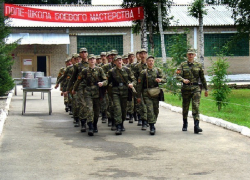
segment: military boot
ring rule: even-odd
[[[68,106],[69,105],[65,104],[65,111],[68,112]]]
[[[129,123],[133,123],[133,114],[129,114]]]
[[[200,132],[202,132],[202,130],[199,126],[199,120],[194,120],[194,133],[197,134]]]
[[[141,117],[138,113],[137,117],[138,115],[138,122],[137,126],[142,126],[142,122]]]
[[[110,118],[108,118],[108,127],[111,127],[112,125],[112,119]]]
[[[137,116],[136,111],[133,115],[134,119],[134,121],[137,121]]]
[[[128,112],[126,115],[126,120],[130,120],[128,119],[130,118]]]
[[[92,122],[89,122],[88,124],[89,128],[88,133],[89,136],[93,136],[94,135],[93,126]]]
[[[146,120],[142,120],[142,126],[141,130],[147,130],[147,121]]]
[[[182,131],[187,131],[188,124],[187,119],[183,119],[183,124]]]
[[[102,123],[106,123],[106,118],[107,120],[106,113],[105,112],[102,112]]]
[[[114,134],[118,135],[122,135],[121,124],[117,124],[119,125],[116,125],[116,133]]]
[[[94,133],[97,133],[98,131],[97,125],[98,121],[98,117],[97,119],[94,119],[93,128]]]
[[[81,121],[81,132],[86,132],[86,120],[84,119],[82,120]]]
[[[75,120],[75,124],[74,127],[79,127],[80,126],[79,122],[79,118],[77,117],[75,117],[74,120]]]
[[[117,129],[115,125],[115,121],[112,117],[112,124],[111,131],[115,131]]]
[[[149,126],[150,124],[150,135],[154,135],[156,130],[155,129],[154,123],[150,123]]]

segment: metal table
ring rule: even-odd
[[[22,112],[22,116],[25,112],[26,108],[26,102],[27,92],[35,92],[48,93],[48,101],[49,111],[49,115],[51,115],[52,111],[51,95],[51,90],[54,88],[24,88],[22,89],[23,91],[23,99]]]

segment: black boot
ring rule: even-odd
[[[66,103],[65,106],[65,111],[68,112],[68,107]]]
[[[127,112],[126,116],[126,120],[129,120],[129,114]]]
[[[86,120],[84,119],[82,120],[81,121],[81,132],[86,132]]]
[[[137,117],[138,115],[138,122],[137,126],[142,126],[142,122],[141,117],[138,113]]]
[[[110,118],[108,118],[108,127],[111,127],[112,125],[112,119]]]
[[[121,125],[121,131],[125,131],[124,122],[124,120]]]
[[[199,126],[199,120],[194,120],[194,133],[197,134],[200,132],[202,132],[202,130]]]
[[[150,135],[155,135],[155,130],[156,132],[154,124],[152,123],[148,124],[150,125]]]
[[[134,121],[137,121],[137,115],[136,111],[133,115],[134,119]]]
[[[117,124],[119,125],[116,125],[116,133],[114,134],[118,135],[122,135],[121,124]]]
[[[88,123],[89,129],[88,134],[89,136],[93,136],[94,135],[93,126],[92,122],[90,122]]]
[[[106,123],[106,118],[107,120],[106,113],[105,112],[102,112],[102,123]]]
[[[112,124],[111,131],[115,131],[117,129],[115,125],[115,121],[112,117]]]
[[[187,119],[183,119],[183,124],[182,131],[187,131],[188,124]]]
[[[129,123],[133,123],[133,114],[129,114]]]
[[[142,120],[142,126],[141,130],[147,130],[147,121],[146,120]]]
[[[79,118],[77,117],[75,118],[74,119],[75,123],[74,127],[79,127],[80,126],[79,122]]]
[[[94,119],[93,128],[94,133],[97,133],[98,131],[97,125],[98,121],[98,119]]]

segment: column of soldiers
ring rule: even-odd
[[[158,87],[160,83],[164,83],[165,79],[160,68],[154,68],[154,56],[148,56],[147,50],[142,49],[135,54],[131,52],[123,56],[119,56],[117,50],[112,50],[108,52],[102,52],[97,56],[90,54],[89,56],[87,48],[80,48],[79,54],[74,54],[65,60],[66,68],[61,68],[58,75],[55,87],[56,88],[60,85],[60,89],[64,95],[65,111],[70,111],[74,120],[74,126],[77,127],[81,126],[81,132],[86,132],[88,129],[88,135],[92,136],[99,131],[97,126],[99,114],[101,114],[102,123],[107,123],[113,132],[114,130],[116,135],[121,135],[125,130],[124,122],[128,119],[130,124],[137,120],[137,125],[140,126],[143,131],[147,130],[148,124],[150,127],[150,134],[154,135],[156,131],[155,125],[159,111],[159,99],[150,97],[146,92],[147,88]]]

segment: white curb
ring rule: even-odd
[[[0,138],[2,133],[3,132],[3,128],[5,123],[6,117],[7,119],[10,104],[12,96],[13,96],[14,90],[11,90],[9,94],[8,95],[6,102],[5,108],[4,109],[0,109]]]
[[[247,127],[238,125],[224,120],[223,119],[211,117],[200,114],[200,120],[222,127],[226,129],[232,130],[233,131],[238,132],[245,136],[250,137],[250,129]],[[182,108],[174,106],[171,105],[164,102],[160,101],[159,105],[165,108],[169,109],[174,112],[182,113]],[[192,117],[192,112],[190,111],[189,110],[188,117]]]

